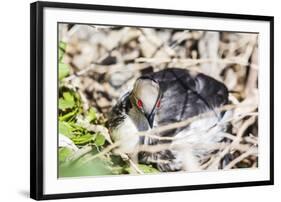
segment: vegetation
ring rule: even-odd
[[[229,99],[232,105],[233,117],[227,121],[230,125],[229,129],[225,134],[225,141],[217,145],[213,145],[217,151],[206,161],[202,163],[200,170],[210,170],[244,168],[258,168],[258,79],[258,34],[248,33],[220,32],[172,29],[158,29],[134,27],[117,27],[60,23],[59,28],[59,68],[58,72],[59,86],[59,116],[58,120],[59,132],[59,146],[58,150],[59,164],[59,177],[91,176],[100,175],[154,173],[159,171],[150,165],[139,165],[125,154],[115,153],[116,143],[111,140],[109,132],[106,126],[108,113],[116,103],[119,97],[131,89],[136,79],[140,76],[147,73],[175,67],[206,74],[224,83],[230,92]],[[223,165],[219,162],[227,156],[232,156],[228,164]],[[187,124],[192,120],[186,120]]]
[[[66,44],[60,41],[59,46],[59,78],[60,82],[59,89],[59,101],[58,99],[59,114],[58,123],[60,140],[58,152],[59,162],[59,177],[91,176],[96,175],[125,174],[135,173],[135,170],[131,167],[129,162],[123,159],[118,155],[116,155],[110,151],[104,155],[97,155],[112,143],[105,125],[106,120],[102,114],[97,112],[95,108],[91,107],[86,111],[83,110],[81,98],[75,89],[64,84],[62,80],[69,75],[70,70],[67,64],[63,63],[62,59],[65,52]],[[157,172],[156,169],[146,165],[138,165],[138,168],[145,173],[150,173]]]

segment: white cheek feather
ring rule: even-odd
[[[139,131],[138,130],[132,120],[128,117],[126,117],[124,121],[116,128],[112,131],[112,136],[113,136],[115,141],[120,141],[120,145],[117,150],[123,153],[134,153],[139,143],[139,136],[135,134]]]

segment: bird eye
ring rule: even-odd
[[[141,100],[137,100],[137,105],[140,110],[143,106],[143,104]]]
[[[159,108],[160,108],[160,99],[159,99],[156,104],[156,107]]]

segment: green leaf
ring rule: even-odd
[[[59,109],[63,110],[67,109],[72,108],[75,106],[75,103],[73,95],[69,92],[64,92],[63,94],[63,98],[60,98],[59,101]]]
[[[62,163],[66,161],[66,159],[74,152],[70,149],[65,147],[61,148],[59,148],[59,163]]]
[[[95,145],[98,146],[103,146],[105,142],[105,137],[101,134],[97,134],[96,138],[95,139]]]
[[[68,65],[61,62],[59,64],[59,80],[61,80],[67,76],[69,75],[70,71]]]
[[[159,171],[155,168],[152,167],[152,165],[139,164],[137,165],[140,170],[144,173],[158,173]],[[126,171],[131,174],[131,173],[135,173],[135,170],[133,168],[129,167],[125,169],[127,170]]]
[[[64,91],[63,96],[66,101],[74,101],[74,96],[69,92],[65,92]]]
[[[63,62],[62,61],[65,51],[67,44],[64,42],[60,41],[59,44],[59,62]]]
[[[73,137],[73,132],[74,128],[73,128],[68,124],[70,123],[64,122],[59,121],[59,133],[60,133],[70,138]]]
[[[77,123],[69,122],[69,125],[77,130],[84,131],[85,129],[85,128],[78,124]]]
[[[93,135],[89,133],[86,134],[81,136],[76,136],[71,138],[72,141],[77,145],[83,145],[88,143],[92,141],[96,138],[95,135]]]
[[[155,168],[152,167],[152,165],[148,165],[140,164],[138,166],[140,169],[141,170],[145,173],[158,173],[159,171]]]
[[[65,50],[59,49],[59,62],[62,62],[63,57],[65,52],[63,51]]]
[[[59,117],[60,122],[61,121],[65,121],[72,118],[76,115],[79,110],[76,108],[74,110],[66,114],[64,114],[64,115]]]
[[[96,111],[92,106],[88,111],[86,116],[86,120],[89,122],[91,122],[97,119]]]
[[[99,159],[95,159],[82,166],[71,164],[68,166],[64,166],[60,165],[59,168],[59,177],[72,177],[91,176],[112,175],[113,174],[106,164],[101,160]]]
[[[59,44],[59,48],[63,50],[67,49],[66,48],[66,43],[62,41],[60,41]]]

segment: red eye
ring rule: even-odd
[[[142,101],[140,100],[138,100],[137,103],[138,108],[140,108],[141,109],[143,105]]]
[[[160,100],[158,100],[156,104],[156,107],[159,108],[160,108]]]

